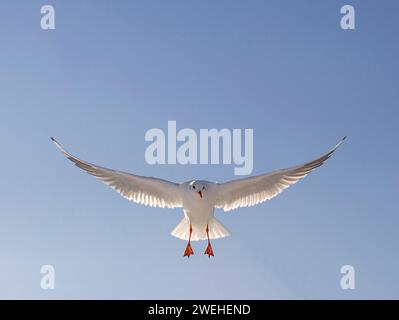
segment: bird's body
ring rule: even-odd
[[[189,240],[189,225],[191,224],[192,230],[191,241],[205,240],[209,237],[206,232],[207,225],[210,239],[225,237],[231,234],[229,230],[220,223],[214,216],[214,212],[216,200],[216,196],[217,184],[208,181],[198,180],[191,180],[180,185],[183,201],[182,205],[184,213],[184,218],[176,227],[172,232],[173,235],[183,240]],[[194,188],[201,192],[201,196],[196,192]],[[206,202],[204,200],[206,196]]]
[[[201,180],[192,180],[179,184],[156,178],[139,176],[128,173],[105,168],[80,160],[64,150],[56,140],[52,138],[57,147],[77,166],[100,180],[118,192],[124,197],[137,203],[152,206],[172,208],[179,207],[183,209],[184,217],[172,232],[173,236],[188,241],[184,256],[190,256],[193,252],[190,241],[208,240],[208,245],[204,253],[213,257],[213,251],[209,240],[228,236],[232,233],[214,217],[214,208],[220,208],[227,212],[241,207],[252,206],[271,199],[288,187],[301,179],[316,168],[322,165],[332,154],[342,142],[344,138],[332,149],[317,159],[298,166],[275,171],[262,175],[234,180],[224,183],[217,183]]]

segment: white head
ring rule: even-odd
[[[208,183],[205,181],[198,180],[194,180],[190,182],[189,182],[187,187],[189,192],[201,199],[205,198],[207,197],[208,187]]]

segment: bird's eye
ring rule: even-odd
[[[205,186],[204,187],[203,185],[202,190],[205,190]]]
[[[194,185],[193,187],[194,191],[196,188]]]

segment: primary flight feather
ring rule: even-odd
[[[272,199],[289,186],[296,183],[325,162],[343,142],[345,137],[329,151],[320,157],[305,164],[256,176],[234,180],[224,183],[216,183],[200,180],[192,180],[179,184],[157,178],[141,176],[102,167],[83,161],[67,152],[54,138],[50,138],[64,155],[78,167],[84,170],[115,190],[127,199],[140,204],[164,208],[171,208],[182,207],[184,212],[184,217],[172,232],[173,236],[189,241],[183,255],[189,257],[192,253],[191,240],[208,240],[208,245],[205,252],[209,257],[214,255],[210,240],[225,237],[231,234],[229,230],[220,223],[214,216],[214,208],[220,208],[227,212],[241,207],[253,206]]]

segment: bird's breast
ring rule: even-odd
[[[207,223],[211,217],[213,217],[214,208],[213,204],[211,204],[201,200],[202,201],[187,201],[184,205],[184,212],[187,217],[193,222],[202,223]]]

